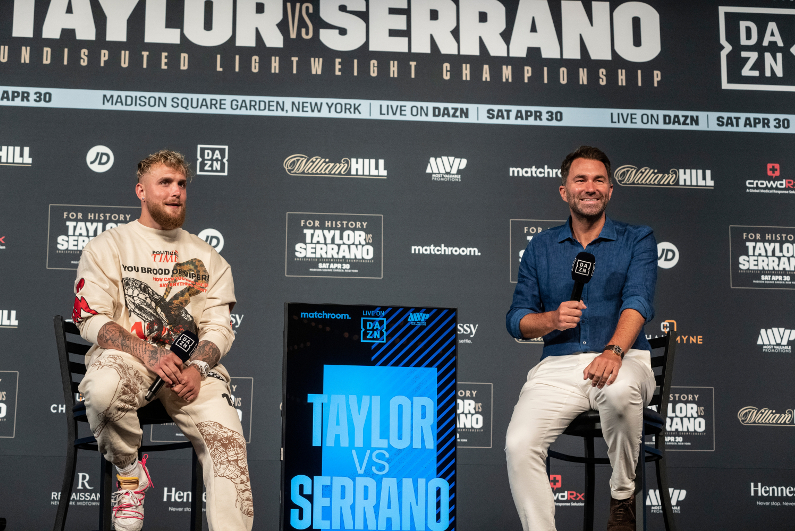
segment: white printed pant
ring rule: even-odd
[[[555,531],[554,498],[546,470],[546,460],[548,448],[578,414],[590,409],[599,411],[603,432],[608,448],[608,455],[613,471],[610,483],[612,497],[617,500],[629,498],[634,491],[635,470],[642,431],[643,409],[651,400],[655,387],[649,351],[631,349],[625,356],[617,378],[610,386],[599,389],[583,378],[583,371],[600,353],[593,353],[547,357],[530,371],[512,415],[507,432],[505,447],[510,488],[524,531]]]
[[[204,379],[197,398],[190,404],[164,385],[156,396],[160,400],[175,423],[192,443],[202,467],[206,493],[207,520],[210,530],[251,530],[253,523],[253,504],[247,460],[246,445],[237,411],[227,399],[231,394],[228,374],[220,364],[214,370],[226,378],[225,382],[210,376]],[[79,387],[85,401],[88,420],[100,450],[107,460],[118,466],[123,466],[135,460],[142,439],[142,431],[136,413],[137,409],[146,405],[145,394],[156,376],[138,359],[124,352],[109,349],[99,351],[89,360],[87,372]],[[154,482],[157,476],[156,465],[153,471],[151,461],[149,467]]]

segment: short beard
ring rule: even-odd
[[[162,230],[170,230],[180,228],[184,223],[186,215],[186,206],[183,204],[179,214],[175,215],[171,215],[163,208],[161,206],[150,203],[146,203],[149,214],[156,223],[162,227]]]
[[[604,213],[609,202],[608,196],[603,196],[600,202],[600,207],[596,213],[587,213],[581,210],[576,199],[567,192],[566,193],[567,201],[572,212],[589,221],[594,221],[599,219]]]

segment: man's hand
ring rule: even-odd
[[[158,357],[152,356],[147,357],[144,363],[149,369],[163,379],[164,383],[171,387],[177,384],[183,383],[184,378],[182,368],[182,361],[177,355],[166,349],[158,347]]]
[[[611,385],[616,379],[622,364],[622,358],[617,354],[611,351],[605,351],[594,359],[585,369],[583,375],[583,380],[591,379],[592,385],[601,389],[606,385]]]
[[[556,330],[565,330],[574,328],[579,324],[582,311],[587,308],[581,299],[580,301],[565,301],[561,303],[557,310],[551,312],[552,324]]]
[[[172,387],[172,390],[181,398],[189,402],[191,402],[197,398],[200,390],[202,378],[198,370],[195,366],[190,366],[181,372],[182,382]]]

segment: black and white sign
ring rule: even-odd
[[[715,451],[714,387],[693,387],[671,386],[666,418],[666,449],[670,451]]]
[[[287,212],[286,224],[285,275],[299,277],[317,276],[322,277],[353,278],[383,278],[383,215]]]
[[[481,383],[459,382],[457,388],[456,412],[457,426],[457,448],[492,448],[492,425],[493,383]]]
[[[730,226],[731,268],[731,288],[774,289],[795,289],[795,227],[751,226]]]
[[[81,253],[86,244],[101,233],[122,224],[128,223],[135,220],[139,217],[140,207],[49,204],[47,262],[47,269],[77,269]]]

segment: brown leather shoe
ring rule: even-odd
[[[631,497],[624,500],[616,500],[611,498],[610,505],[610,514],[607,526],[607,531],[635,531],[636,527],[635,502],[635,493]]]

